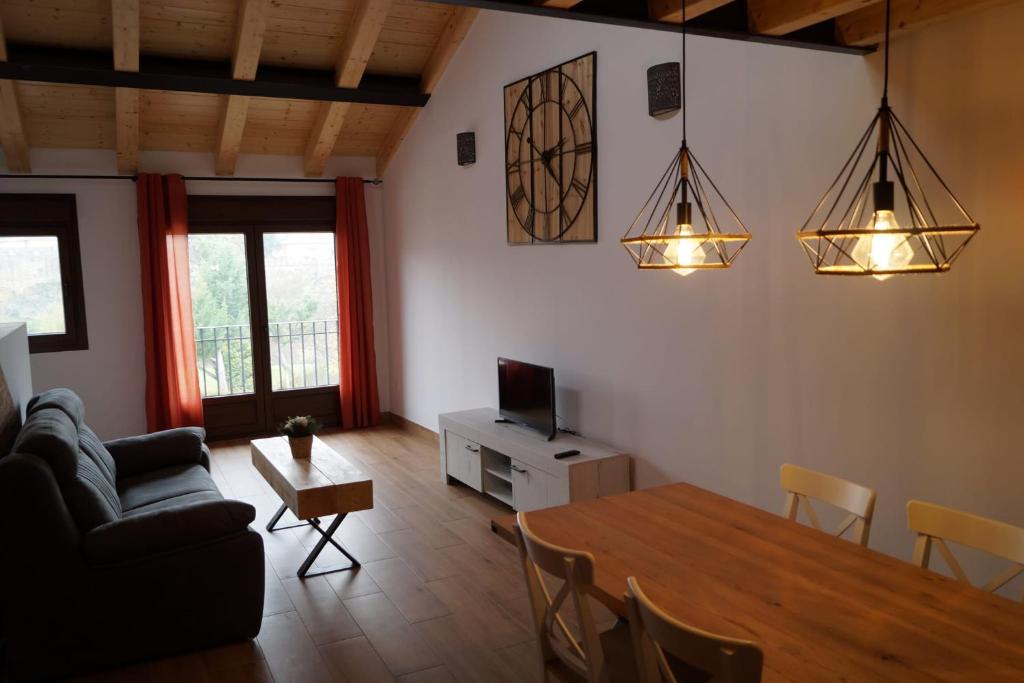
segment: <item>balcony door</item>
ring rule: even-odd
[[[195,196],[189,198],[191,286],[198,374],[207,430],[211,438],[228,438],[274,432],[288,416],[312,414],[329,426],[339,423],[339,357],[333,197],[221,197]]]

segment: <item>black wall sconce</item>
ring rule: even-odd
[[[651,117],[661,117],[675,112],[681,109],[680,68],[679,62],[669,62],[650,67],[647,72],[649,113]]]
[[[475,132],[465,132],[457,134],[457,149],[458,165],[465,166],[474,164],[476,160],[475,137]]]

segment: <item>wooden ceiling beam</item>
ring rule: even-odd
[[[256,75],[270,8],[270,0],[241,0],[232,58],[232,75],[234,79],[253,81]],[[216,175],[234,175],[251,97],[243,95],[228,95],[222,104],[214,153],[214,166]]]
[[[457,7],[445,27],[434,48],[421,76],[421,88],[425,94],[431,94],[441,79],[451,60],[468,33],[479,12],[477,8]],[[377,174],[382,175],[404,140],[419,114],[420,109],[405,109],[397,117],[377,157]]]
[[[139,137],[140,133],[140,98],[138,89],[118,87],[115,91],[115,132],[117,167],[119,173],[135,173],[138,169]],[[139,0],[111,0],[112,32],[114,67],[117,71],[139,72],[140,13]]]
[[[346,35],[336,68],[336,85],[340,88],[353,88],[359,86],[392,4],[392,0],[362,0],[356,11],[355,18]],[[309,176],[321,175],[336,144],[350,106],[348,103],[332,103],[321,103],[307,146],[304,162],[305,173]]]
[[[926,25],[960,15],[999,5],[1008,4],[1011,0],[892,0],[892,35],[897,36]],[[883,41],[885,29],[885,6],[883,2],[856,11],[836,19],[836,32],[841,43],[851,46],[866,46],[879,44]]]
[[[29,149],[21,118],[14,80],[0,80],[0,143],[4,150],[7,168],[13,172],[30,172]],[[3,30],[2,19],[0,17],[0,62],[5,62],[7,58],[7,48]]]
[[[747,0],[749,25],[751,32],[768,35],[783,35],[863,8],[879,2],[881,0]]]
[[[648,15],[651,20],[669,23],[682,23],[682,9],[678,0],[648,0]],[[686,19],[690,20],[727,4],[733,0],[686,0]]]
[[[439,37],[421,75],[421,88],[424,93],[431,94],[439,82],[451,60],[468,33],[479,12],[476,8],[457,7]]]
[[[680,33],[681,13],[679,0],[591,0],[577,4],[568,9],[524,0],[430,0],[440,4],[576,21],[675,33]],[[750,31],[746,3],[739,0],[687,0],[687,33],[714,38],[861,55],[871,52],[869,48],[839,44],[831,28],[795,37],[760,34]],[[776,0],[783,3],[790,0]]]
[[[335,75],[333,71],[263,65],[254,80],[248,81],[230,78],[231,68],[229,63],[191,59],[141,55],[139,72],[118,71],[111,68],[109,53],[86,50],[8,44],[8,62],[0,62],[0,78],[55,83],[117,87],[197,93],[246,95],[256,97],[418,107],[425,106],[430,97],[419,90],[418,79],[366,74],[357,88],[339,88],[334,85]]]
[[[236,79],[252,81],[256,75],[270,8],[270,0],[242,0],[239,10],[239,15],[232,56],[232,76]]]

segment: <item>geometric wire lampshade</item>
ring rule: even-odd
[[[817,274],[867,276],[883,280],[895,274],[940,273],[948,270],[980,228],[957,199],[888,104],[889,66],[891,39],[891,0],[885,0],[884,83],[880,108],[840,172],[797,235]],[[877,139],[874,155],[867,152],[875,135]],[[896,177],[896,184],[889,177],[890,166]]]
[[[956,198],[884,99],[882,106],[845,164],[797,236],[817,273],[833,275],[869,275],[881,279],[904,273],[947,272],[980,227]],[[868,154],[869,144],[876,135],[878,140],[874,154]],[[896,182],[887,178],[890,164]],[[879,182],[871,182],[877,171]]]
[[[699,270],[728,268],[749,241],[751,235],[684,141],[681,147],[648,199],[620,241],[640,269],[669,270],[684,276]]]

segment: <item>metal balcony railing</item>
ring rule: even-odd
[[[338,320],[329,320],[272,322],[268,326],[267,345],[271,374],[271,388],[275,391],[309,388],[337,384],[339,375],[338,356]],[[251,393],[255,390],[253,342],[249,325],[195,327],[196,354],[201,394],[204,398],[237,395]]]
[[[336,385],[339,381],[338,319],[331,320],[278,322],[269,324],[269,341],[272,387],[273,391]]]

